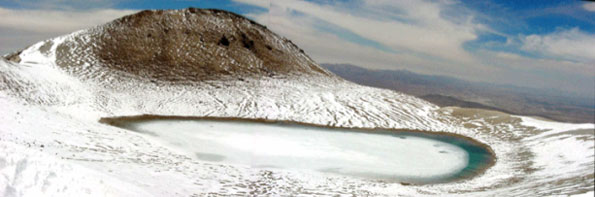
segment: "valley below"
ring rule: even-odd
[[[358,84],[398,91],[416,96],[442,107],[453,106],[501,111],[506,113],[529,116],[536,116],[562,122],[587,123],[595,123],[595,106],[594,95],[587,92],[579,95],[560,91],[497,84],[482,82],[473,82],[445,76],[425,75],[403,70],[380,70],[368,69],[358,66],[346,64],[320,64],[324,67],[341,77]]]

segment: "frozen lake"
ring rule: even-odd
[[[288,123],[269,123],[241,120],[237,121],[227,120],[177,118],[132,119],[111,120],[109,124],[141,133],[169,148],[203,161],[240,165],[247,165],[255,168],[301,170],[307,170],[381,180],[417,183],[427,183],[444,182],[473,174],[487,165],[492,159],[488,151],[466,139],[450,135],[424,133],[418,132],[329,128]]]

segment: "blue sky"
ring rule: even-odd
[[[570,93],[581,93],[588,96],[595,95],[595,3],[583,1],[551,1],[445,0],[431,1],[409,0],[349,0],[341,1],[319,0],[181,0],[173,1],[151,0],[92,0],[86,1],[64,0],[0,0],[0,53],[8,53],[38,41],[107,22],[121,16],[145,9],[175,9],[191,7],[224,9],[244,15],[266,25],[275,32],[292,40],[305,50],[308,54],[320,63],[350,63],[374,69],[405,69],[420,73],[452,76],[468,80],[501,83],[541,88],[551,88]]]

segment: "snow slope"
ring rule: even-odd
[[[94,36],[111,36],[104,31],[112,23],[35,44],[19,53],[0,60],[0,171],[0,196],[47,194],[66,195],[75,193],[92,196],[110,195],[147,194],[158,196],[186,196],[194,194],[263,195],[294,195],[299,194],[322,195],[344,194],[392,196],[397,195],[556,195],[585,193],[594,190],[594,125],[541,122],[491,111],[457,108],[441,108],[415,97],[392,91],[356,85],[329,74],[317,66],[294,45],[273,34],[261,34],[276,42],[274,49],[290,52],[294,62],[303,66],[296,70],[289,69],[269,70],[268,74],[239,71],[213,78],[199,78],[203,75],[180,76],[178,72],[173,71],[160,78],[147,77],[141,73],[152,66],[130,72],[102,60],[93,48],[98,45]],[[161,146],[156,142],[137,133],[98,123],[100,117],[135,115],[142,114],[258,118],[295,121],[332,126],[376,128],[401,128],[450,132],[471,137],[492,147],[498,159],[495,165],[477,177],[451,183],[430,185],[405,185],[296,170],[273,170],[253,169],[247,166],[216,164],[200,161]],[[218,26],[224,16],[207,12],[202,14]],[[190,10],[165,11],[166,15],[186,15]],[[249,64],[237,63],[238,66],[249,67]],[[52,178],[52,174],[60,175],[59,179]],[[297,72],[304,69],[312,69],[307,72]],[[75,183],[81,176],[86,179]],[[88,185],[101,185],[92,189]],[[215,47],[214,52],[223,50]]]

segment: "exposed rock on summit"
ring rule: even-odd
[[[59,44],[56,48],[56,64],[70,71],[80,70],[81,64],[89,73],[88,66],[95,70],[100,67],[158,80],[171,81],[195,81],[219,79],[226,76],[239,77],[255,77],[300,74],[313,74],[332,75],[320,67],[292,42],[273,33],[264,26],[242,16],[229,12],[220,10],[188,8],[180,10],[148,10],[120,18],[104,25],[74,33],[62,43],[48,42],[38,50],[42,51],[54,44]],[[9,58],[18,61],[18,52],[17,57]]]

